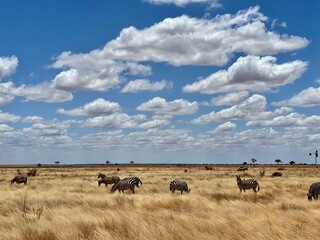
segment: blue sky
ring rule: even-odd
[[[260,163],[273,163],[278,157],[284,162],[292,161],[312,163],[315,159],[307,154],[319,148],[320,132],[320,94],[319,41],[320,33],[316,24],[320,19],[318,12],[320,5],[318,1],[266,1],[181,0],[55,1],[44,1],[0,0],[0,163],[7,164],[40,163],[52,163],[58,160],[62,163],[103,163],[108,160],[113,163],[127,163],[132,160],[138,163],[241,163],[255,158]]]

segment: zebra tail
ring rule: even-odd
[[[142,182],[139,177],[139,181],[141,184],[142,186]]]
[[[260,189],[260,187],[258,183],[258,192]]]

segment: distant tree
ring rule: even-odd
[[[41,167],[41,163],[38,163],[37,166],[40,167]]]
[[[134,164],[134,161],[130,161],[130,164]]]
[[[60,161],[55,161],[55,164],[58,165],[60,164]]]
[[[244,163],[243,161],[243,165],[247,165],[247,164],[246,160]]]
[[[254,165],[256,164],[254,163],[258,161],[257,160],[253,158],[251,160]]]
[[[289,164],[293,166],[296,164],[295,161],[290,161]]]
[[[110,164],[110,161],[107,160],[106,163],[107,165]]]
[[[276,159],[275,162],[278,164],[282,162],[280,159]]]

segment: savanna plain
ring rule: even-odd
[[[0,239],[21,239],[25,240],[36,239],[130,239],[134,240],[169,239],[318,239],[320,223],[320,201],[309,202],[306,196],[311,183],[320,181],[320,169],[315,166],[283,166],[282,177],[270,177],[280,166],[266,165],[248,166],[248,172],[239,172],[236,165],[212,165],[213,170],[207,170],[201,165],[120,165],[96,166],[54,166],[36,167],[38,176],[28,177],[27,185],[10,184],[10,180],[17,174],[17,167],[0,167]],[[116,175],[120,177],[138,176],[144,182],[133,194],[129,191],[110,193],[111,185],[98,187],[97,176],[100,171],[109,176]],[[246,179],[254,178],[259,182],[260,190],[257,194],[250,190],[240,193],[236,181],[237,173]],[[191,190],[190,194],[169,191],[169,184],[172,179],[185,180]],[[21,173],[26,174],[29,167],[18,167]],[[259,174],[264,168],[265,172],[264,178]]]

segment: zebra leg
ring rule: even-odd
[[[132,193],[135,194],[134,189],[134,185],[131,189]]]
[[[181,190],[181,196],[183,194],[183,190]]]

